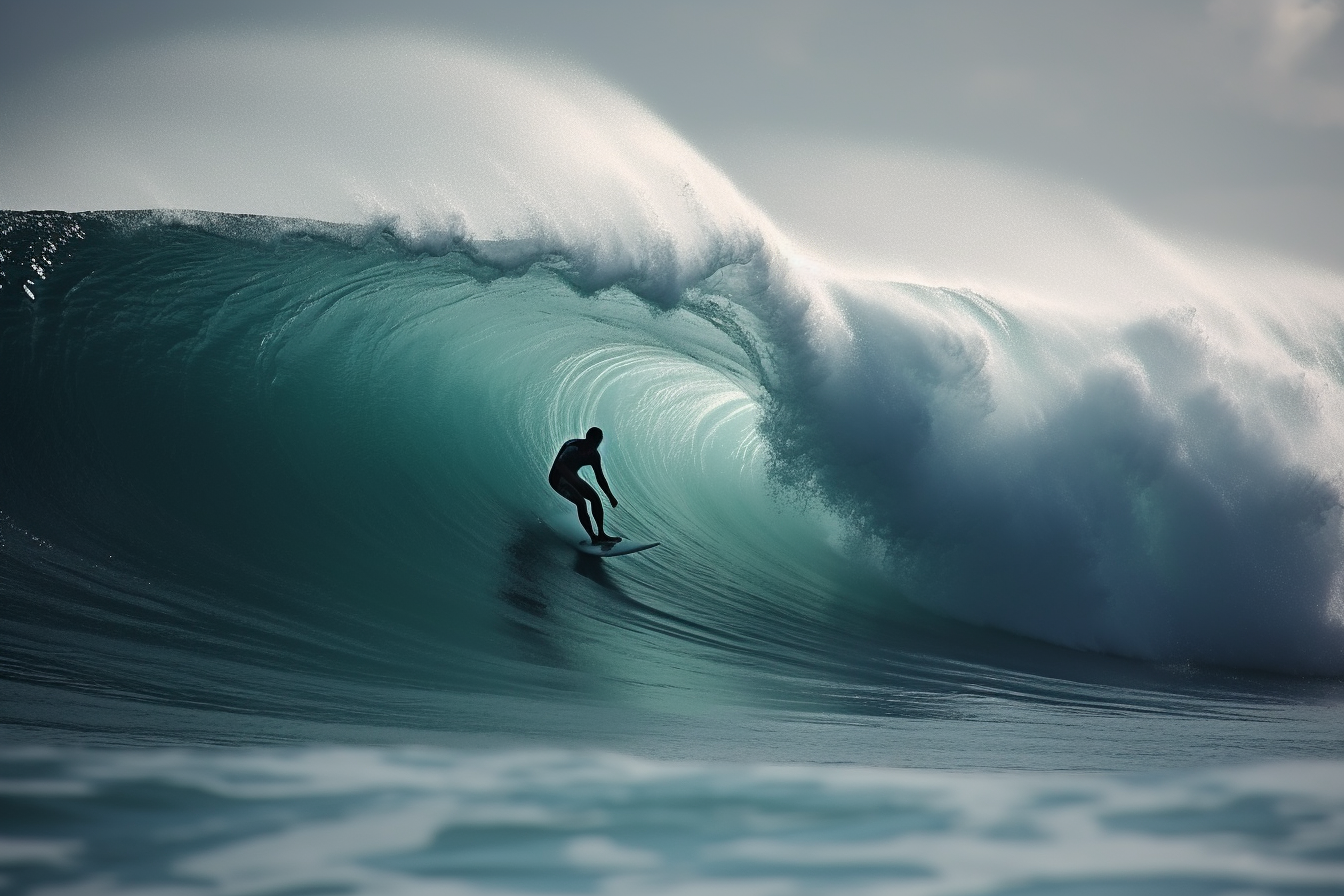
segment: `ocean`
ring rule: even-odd
[[[693,151],[616,116],[608,143],[573,142],[584,185],[620,181],[583,208],[564,208],[569,187],[518,161],[488,228],[470,214],[372,212],[352,221],[180,209],[0,212],[0,890],[17,893],[505,893],[1320,894],[1344,892],[1344,479],[1344,307],[1334,286],[1301,290],[1302,277],[1151,248],[1141,291],[1099,283],[1096,295],[855,273],[801,251]],[[604,469],[618,499],[608,530],[660,548],[604,561],[574,551],[580,524],[545,480],[556,449],[594,425],[604,429]]]

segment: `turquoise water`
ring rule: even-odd
[[[709,248],[600,252],[584,241],[428,236],[388,222],[353,225],[199,212],[5,213],[0,221],[0,596],[0,885],[13,892],[529,892],[1328,893],[1344,888],[1344,719],[1338,430],[1342,416],[1339,305],[1175,294],[1144,302],[1065,307],[1038,297],[843,275],[804,264],[768,231],[715,231]],[[544,481],[555,447],[594,424],[603,427],[613,532],[663,546],[609,562],[574,553],[578,524]]]

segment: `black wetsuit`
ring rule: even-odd
[[[558,464],[577,474],[583,466],[600,465],[600,457],[595,449],[586,449],[586,439],[572,439],[564,442],[558,452],[548,481],[552,488],[565,499],[575,503],[583,499],[598,501],[599,497],[596,491],[581,480],[577,488],[574,484],[554,471],[554,467]],[[593,454],[593,460],[584,459],[589,450]]]
[[[620,540],[606,535],[603,529],[604,515],[601,500],[596,490],[579,476],[579,470],[585,466],[591,466],[597,481],[614,507],[617,503],[605,479],[597,447],[601,440],[591,441],[586,438],[569,440],[562,445],[551,467],[548,482],[557,493],[575,505],[581,524],[594,543],[613,543]],[[590,522],[588,510],[591,503],[592,517]],[[596,521],[596,532],[591,524]]]

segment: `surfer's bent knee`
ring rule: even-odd
[[[548,484],[562,497],[581,508],[585,507],[585,501],[597,504],[599,501],[599,497],[594,489],[584,483],[578,486],[560,477],[548,479]]]

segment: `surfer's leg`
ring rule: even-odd
[[[576,504],[579,521],[592,542],[596,542],[599,539],[595,535],[585,505],[583,501],[576,502]]]
[[[620,538],[607,535],[604,530],[603,525],[603,514],[602,505],[599,497],[595,493],[590,499],[594,516],[597,524],[597,536],[594,543],[616,543],[621,541]]]
[[[611,540],[604,531],[604,519],[602,506],[600,498],[594,493],[589,499],[592,506],[592,513],[597,526],[598,540]]]
[[[597,535],[593,535],[593,528],[585,525],[590,538],[594,545],[601,541],[611,541],[602,530],[602,500],[588,483],[583,481],[583,488],[579,489],[579,514],[587,524],[587,510],[583,504],[584,500],[593,506],[593,519],[597,525]]]
[[[580,523],[592,542],[596,543],[599,538],[595,535],[587,512],[585,498],[582,494],[577,493],[574,487],[569,483],[561,479],[552,479],[550,483],[553,489],[576,507]],[[591,487],[587,491],[592,492]]]
[[[606,535],[603,528],[604,518],[600,497],[594,489],[586,483],[570,486],[581,494],[578,502],[580,515],[586,525],[587,517],[583,502],[585,499],[591,506],[591,511],[596,524],[597,535],[593,536],[593,530],[587,524],[585,527],[594,543],[607,542],[614,542],[619,540]]]

